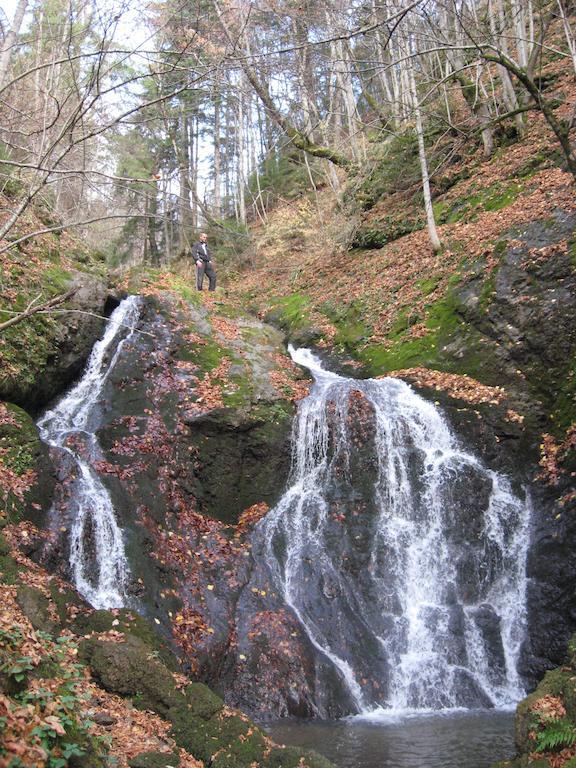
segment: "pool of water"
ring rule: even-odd
[[[396,716],[382,715],[367,719],[355,718],[337,721],[276,721],[263,726],[277,743],[317,750],[340,768],[488,768],[493,762],[511,757],[514,752],[513,730],[514,711],[474,711]]]

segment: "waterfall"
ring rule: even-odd
[[[55,449],[61,464],[71,464],[72,470],[68,469],[67,474],[71,481],[67,510],[59,510],[58,514],[67,514],[70,520],[70,565],[76,588],[94,608],[120,607],[125,604],[125,584],[128,571],[122,534],[117,522],[110,494],[91,465],[104,458],[95,433],[99,426],[100,399],[106,380],[116,364],[123,346],[134,333],[134,324],[138,321],[140,300],[136,297],[129,297],[120,304],[110,317],[103,337],[95,344],[81,379],[52,409],[45,412],[38,422],[41,438]]]
[[[327,371],[308,350],[291,351],[296,362],[309,368],[316,379],[310,395],[301,402],[294,427],[292,473],[285,495],[258,525],[253,548],[265,558],[273,583],[296,616],[313,647],[325,663],[333,665],[357,713],[435,710],[463,707],[507,707],[521,699],[524,690],[516,667],[525,633],[526,575],[530,502],[527,491],[514,491],[508,478],[491,470],[461,445],[438,409],[398,379],[352,380]]]

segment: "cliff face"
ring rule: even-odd
[[[282,354],[281,335],[251,319],[231,319],[172,293],[155,293],[142,300],[137,327],[105,379],[89,423],[62,446],[46,450],[29,415],[17,406],[3,404],[0,409],[1,481],[7,494],[1,515],[6,537],[0,537],[0,578],[7,596],[0,617],[0,629],[11,642],[3,650],[0,684],[10,736],[25,756],[39,755],[44,743],[23,729],[16,715],[29,690],[49,677],[55,683],[69,672],[66,665],[58,666],[60,648],[74,658],[74,696],[80,696],[80,677],[88,704],[81,697],[71,705],[56,698],[51,711],[59,717],[49,755],[59,758],[73,732],[76,746],[70,765],[103,766],[108,754],[117,755],[121,765],[238,766],[329,768],[330,764],[318,755],[275,745],[242,713],[229,709],[217,695],[179,672],[175,652],[188,673],[224,688],[223,671],[234,648],[235,605],[250,568],[249,531],[280,493],[289,467],[289,432],[295,394],[307,386]],[[86,460],[91,429],[95,429],[104,455],[89,459],[108,487],[124,534],[130,574],[126,598],[132,610],[93,611],[67,583],[74,483],[79,470],[72,458],[76,451]],[[30,641],[36,644],[25,674],[12,673],[13,660],[30,652]],[[96,547],[95,529],[88,527],[82,537],[88,559]],[[101,738],[111,736],[110,748]],[[97,725],[84,724],[92,716]]]

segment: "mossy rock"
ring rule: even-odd
[[[68,768],[107,768],[109,764],[107,757],[107,748],[98,739],[87,734],[83,722],[81,725],[78,720],[66,725],[66,733],[62,738],[66,743],[77,744],[83,752],[83,754],[69,757],[67,764]]]
[[[193,716],[208,720],[223,709],[224,703],[221,698],[214,693],[205,685],[201,683],[191,683],[186,688],[184,692],[186,699],[186,707],[189,713]]]
[[[154,653],[171,671],[175,671],[179,668],[176,659],[167,644],[158,634],[147,620],[137,613],[123,609],[114,614],[106,610],[97,610],[87,614],[82,614],[76,617],[70,626],[71,631],[79,635],[86,635],[92,633],[103,633],[113,629],[124,634],[128,637],[135,637],[142,641],[148,648],[148,653]]]
[[[263,734],[248,721],[239,715],[221,716],[217,715],[206,721],[199,718],[193,718],[185,709],[177,708],[167,714],[168,719],[173,723],[172,735],[176,742],[196,757],[204,761],[214,768],[249,768],[253,762],[262,762],[266,744]]]
[[[56,623],[51,619],[49,611],[49,601],[41,591],[23,583],[17,590],[16,600],[22,611],[31,623],[34,629],[43,631],[52,634],[56,631]]]
[[[11,585],[16,584],[18,581],[19,573],[22,568],[15,559],[8,555],[0,555],[0,579],[3,583]]]
[[[541,699],[546,696],[553,696],[561,699],[565,707],[569,718],[576,719],[576,688],[574,682],[574,671],[568,667],[554,669],[547,672],[535,691],[520,702],[517,707],[515,722],[515,740],[517,749],[520,753],[531,752],[535,745],[529,734],[534,730],[534,717],[533,706]]]
[[[81,642],[79,647],[81,659],[88,663],[96,680],[105,690],[124,696],[132,697],[136,706],[142,709],[150,709],[164,717],[171,708],[185,705],[185,697],[177,689],[172,675],[165,665],[156,659],[154,650],[137,637],[127,636],[125,642],[119,643],[96,639],[88,639]]]
[[[314,751],[303,751],[294,747],[274,747],[266,759],[264,765],[268,768],[333,768],[333,764],[324,757]]]
[[[4,403],[13,423],[0,423],[0,449],[2,449],[2,463],[19,478],[30,472],[36,472],[36,479],[31,483],[22,500],[10,493],[5,501],[5,510],[10,521],[17,522],[25,516],[40,526],[44,523],[44,512],[50,505],[55,481],[53,475],[47,447],[41,442],[35,422],[29,414],[18,406],[11,403]]]
[[[48,659],[44,659],[40,663],[31,673],[31,677],[36,679],[51,680],[55,679],[57,677],[63,677],[64,671],[59,664],[52,660]]]
[[[173,753],[153,752],[146,752],[138,755],[128,761],[129,768],[177,768],[180,764],[180,759],[177,754]]]
[[[60,587],[53,582],[50,586],[50,592],[51,598],[55,605],[61,625],[63,626],[68,624],[68,608],[73,607],[83,609],[91,609],[88,603],[84,601],[77,591],[72,588]]]

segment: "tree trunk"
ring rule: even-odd
[[[249,62],[250,55],[245,44],[244,49],[239,51],[240,55],[239,62],[248,80],[263,103],[272,118],[284,131],[296,147],[312,155],[326,159],[335,164],[347,168],[350,164],[350,160],[330,146],[323,146],[315,144],[311,138],[298,129],[280,112],[271,95],[267,85],[259,79],[255,71]],[[217,1],[214,0],[214,6],[223,29],[230,43],[237,52],[239,40],[231,32]]]
[[[428,167],[425,149],[424,136],[420,105],[419,103],[414,74],[412,66],[409,66],[409,75],[415,119],[421,171],[423,192],[427,222],[428,231],[431,245],[434,252],[441,250],[441,243],[437,231],[431,197]]]
[[[28,0],[19,0],[14,15],[11,27],[4,39],[0,52],[0,88],[4,83],[8,73],[12,51],[18,37],[22,23],[28,4]]]

